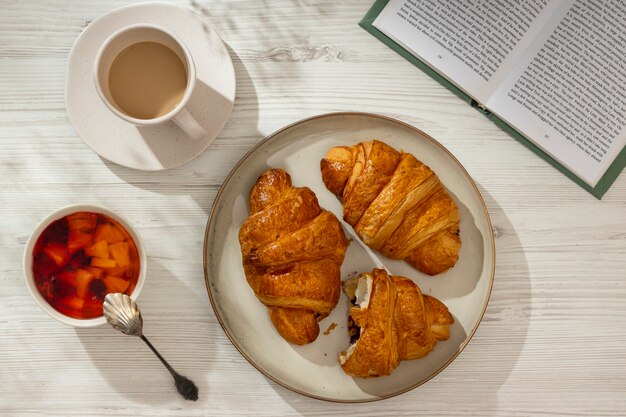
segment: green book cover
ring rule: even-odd
[[[400,45],[373,26],[374,21],[390,0],[377,0],[370,9],[359,24],[363,28],[394,51],[430,76],[484,115],[501,128],[541,157],[581,187],[599,199],[606,193],[626,165],[626,147],[622,150],[598,182],[594,188],[579,178],[551,156],[545,152],[510,125],[492,113],[479,107],[475,100]]]

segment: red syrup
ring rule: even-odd
[[[51,306],[64,315],[78,319],[88,319],[102,316],[102,303],[106,294],[116,292],[131,294],[137,283],[140,267],[139,255],[135,243],[123,226],[109,217],[99,213],[77,212],[55,221],[44,230],[36,242],[33,253],[33,275],[38,290]]]

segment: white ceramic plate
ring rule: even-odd
[[[216,315],[228,337],[245,358],[261,372],[278,383],[296,392],[320,399],[344,402],[372,401],[400,394],[420,385],[445,368],[469,342],[484,314],[493,283],[495,260],[495,248],[490,220],[483,200],[473,181],[458,161],[439,143],[414,127],[386,117],[360,113],[334,113],[310,118],[286,127],[269,136],[245,156],[231,172],[215,200],[206,228],[204,265],[207,289]],[[455,318],[449,341],[438,343],[433,352],[423,359],[403,362],[390,376],[365,380],[345,375],[338,363],[338,355],[350,345],[347,330],[347,300],[344,294],[330,316],[320,322],[321,333],[316,341],[304,347],[292,345],[283,340],[273,328],[265,308],[255,297],[244,276],[237,231],[248,215],[247,200],[249,191],[260,174],[271,167],[287,169],[295,186],[308,186],[316,193],[321,205],[341,218],[341,203],[324,187],[320,172],[320,161],[331,146],[350,145],[376,138],[412,154],[433,169],[456,201],[460,209],[462,246],[458,262],[454,268],[436,277],[427,277],[403,262],[386,259],[377,252],[366,251],[359,239],[354,239],[348,249],[342,268],[342,279],[374,268],[381,264],[391,273],[412,278],[426,294],[434,295],[445,303]],[[321,334],[333,322],[338,326],[327,335]],[[352,229],[344,223],[346,233],[353,234]]]
[[[235,75],[230,55],[216,31],[200,16],[186,8],[167,3],[151,2],[119,8],[99,17],[89,24],[76,40],[69,57],[66,84],[66,105],[69,117],[76,131],[87,145],[103,158],[123,166],[143,170],[163,170],[183,164],[200,154],[220,132],[231,114],[236,90]],[[197,82],[187,108],[208,134],[202,140],[192,141],[172,122],[164,123],[157,126],[138,127],[123,120],[111,112],[99,97],[95,87],[93,70],[95,57],[101,45],[112,34],[123,27],[138,23],[149,23],[158,25],[177,35],[186,45],[195,61]]]

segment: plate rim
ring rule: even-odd
[[[349,112],[330,112],[308,117],[289,124],[268,135],[249,150],[234,166],[224,180],[213,202],[205,229],[203,248],[203,266],[206,288],[213,311],[224,333],[238,352],[244,358],[260,373],[277,384],[295,393],[314,399],[335,403],[367,403],[391,398],[413,390],[427,382],[436,376],[451,364],[467,346],[473,337],[481,323],[489,303],[494,283],[496,260],[495,239],[491,219],[484,199],[474,180],[456,157],[445,147],[439,142],[418,128],[400,120],[388,116],[366,112],[347,111]],[[478,322],[468,335],[456,353],[440,367],[427,377],[417,383],[406,388],[390,394],[362,399],[337,399],[315,395],[291,386],[275,377],[258,366],[255,361],[242,351],[233,337],[226,328],[217,308],[211,288],[207,266],[207,244],[210,226],[216,211],[216,204],[219,200],[224,190],[240,166],[261,146],[283,132],[294,127],[314,120],[339,116],[361,116],[384,120],[388,122],[395,123],[414,131],[423,136],[439,148],[455,162],[475,190],[483,209],[489,231],[488,237],[491,248],[492,260],[490,281],[487,293]]]

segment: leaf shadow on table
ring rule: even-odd
[[[216,327],[206,298],[197,294],[201,289],[195,291],[180,280],[157,259],[148,258],[149,276],[137,301],[144,320],[144,334],[176,371],[192,380],[198,386],[200,399],[197,403],[184,400],[177,392],[171,375],[144,343],[139,338],[124,335],[112,329],[108,324],[97,328],[85,329],[76,329],[76,333],[93,363],[112,390],[131,401],[149,406],[192,407],[209,399],[209,378],[211,363],[218,348],[218,338],[212,337],[211,328]]]
[[[235,100],[232,112],[228,121],[214,142],[195,158],[188,162],[178,167],[162,171],[142,171],[124,167],[101,158],[103,162],[112,173],[128,184],[153,192],[174,197],[183,196],[189,196],[195,201],[196,205],[204,210],[208,215],[211,209],[211,203],[207,204],[207,189],[216,189],[220,187],[223,180],[241,157],[248,151],[251,145],[257,143],[263,136],[258,129],[258,121],[259,107],[256,89],[248,70],[236,52],[226,42],[225,45],[231,56],[237,81],[237,88]]]
[[[364,414],[388,411],[393,402],[414,403],[416,412],[425,411],[441,410],[446,398],[450,393],[471,391],[474,395],[465,395],[465,398],[472,398],[473,402],[464,404],[464,410],[480,410],[486,416],[498,414],[498,392],[506,383],[516,366],[526,339],[532,310],[531,285],[526,256],[519,238],[506,213],[486,190],[478,185],[489,211],[492,222],[496,247],[496,270],[494,283],[488,307],[479,327],[466,349],[440,374],[418,388],[388,400],[363,404],[335,404],[337,410],[348,411],[354,414]],[[326,402],[305,398],[276,384],[270,383],[276,392],[302,416],[316,415],[324,410],[328,410]]]

